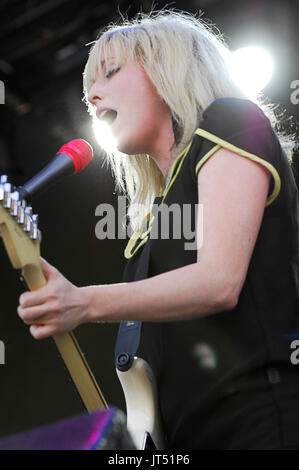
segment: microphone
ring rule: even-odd
[[[40,171],[22,186],[17,188],[21,199],[23,199],[28,202],[37,194],[42,192],[62,177],[80,172],[89,164],[93,157],[93,150],[90,144],[86,141],[82,139],[74,139],[61,147],[53,159]]]

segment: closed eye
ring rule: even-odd
[[[116,73],[120,70],[120,67],[117,67],[111,70],[106,73],[105,77],[108,78],[112,75]]]

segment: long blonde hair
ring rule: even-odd
[[[229,51],[221,34],[214,32],[212,26],[203,20],[185,12],[163,10],[146,14],[141,12],[131,21],[124,19],[121,25],[109,24],[101,33],[99,38],[93,43],[84,72],[84,98],[92,115],[94,106],[87,102],[87,95],[95,79],[96,73],[102,73],[101,59],[106,61],[111,51],[118,64],[137,60],[144,68],[159,94],[169,107],[171,113],[176,143],[180,151],[188,145],[202,117],[203,111],[217,98],[226,97],[249,98],[233,80],[229,68]],[[117,189],[127,194],[129,201],[128,213],[132,227],[136,228],[155,197],[162,191],[164,182],[163,175],[153,160],[147,155],[120,155],[116,153],[107,153],[106,158],[114,173]],[[280,134],[279,139],[291,162],[293,140]],[[261,108],[270,120],[273,128],[277,121],[271,105],[259,103]],[[143,207],[144,211],[133,212],[132,207]]]

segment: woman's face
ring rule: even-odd
[[[118,151],[131,155],[145,153],[156,156],[163,153],[162,148],[165,144],[165,140],[174,142],[170,109],[157,93],[156,89],[148,77],[143,67],[137,62],[125,64],[120,67],[111,56],[106,63],[102,62],[105,77],[101,78],[98,73],[88,95],[88,101],[97,107],[97,116],[101,119],[101,110],[106,108],[114,110],[118,113],[111,125],[111,130],[117,142]]]

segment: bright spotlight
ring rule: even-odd
[[[252,97],[256,96],[258,92],[264,89],[271,79],[273,72],[273,61],[271,56],[266,50],[259,47],[250,46],[248,47],[244,47],[232,52],[232,60],[231,71],[234,79],[240,87],[244,90],[246,94]]]
[[[93,131],[96,139],[99,144],[103,149],[105,151],[108,153],[116,153],[117,151],[117,145],[116,140],[113,135],[110,126],[106,123],[102,121],[101,121],[95,116],[94,115],[92,124],[93,126]]]

